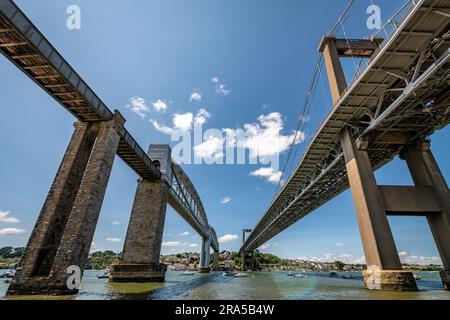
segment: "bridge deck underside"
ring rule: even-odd
[[[370,124],[374,123],[378,114],[382,114],[400,94],[406,83],[399,76],[411,81],[415,77],[414,68],[423,53],[420,71],[424,71],[449,48],[449,31],[450,19],[444,14],[450,11],[450,2],[446,0],[423,0],[406,14],[398,30],[389,37],[372,57],[368,66],[348,89],[329,115],[312,140],[296,169],[258,222],[241,249],[245,251],[253,251],[279,233],[347,189],[349,185],[340,143],[340,133],[347,124],[353,127],[357,137],[362,135]],[[378,123],[375,129],[365,136],[368,142],[368,151],[373,168],[377,169],[392,160],[400,151],[405,142],[421,137],[426,138],[449,123],[449,74],[450,66],[447,62],[427,80],[425,85],[415,90],[415,94],[404,100],[393,113]],[[380,95],[384,92],[383,102],[379,105]],[[426,105],[432,101],[432,106]],[[396,139],[400,134],[402,139]]]

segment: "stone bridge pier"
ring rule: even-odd
[[[220,256],[219,252],[215,251],[214,250],[213,257],[212,271],[220,271]]]
[[[70,142],[44,204],[27,245],[24,255],[16,271],[16,275],[10,285],[7,293],[11,295],[48,295],[75,294],[79,291],[77,284],[81,279],[87,260],[103,200],[120,139],[120,132],[123,128],[125,120],[116,110],[114,117],[111,121],[93,122],[77,122]],[[80,270],[68,273],[68,267]]]
[[[122,255],[119,265],[113,265],[110,275],[110,281],[115,282],[164,282],[167,266],[160,264],[160,257],[164,226],[170,185],[172,180],[171,159],[171,151],[169,146],[165,145],[151,145],[149,149],[149,156],[159,168],[163,174],[162,179],[157,181],[146,180],[138,179],[138,184]]]
[[[211,241],[208,239],[204,239],[203,237],[202,242],[202,244],[200,258],[200,263],[199,272],[202,273],[209,273],[211,269],[210,266],[210,257]]]

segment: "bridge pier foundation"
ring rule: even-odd
[[[166,266],[159,263],[168,196],[168,184],[164,181],[151,181],[139,180],[137,189],[121,260],[119,264],[113,265],[110,275],[110,281],[115,282],[162,282],[165,280]]]
[[[403,291],[416,291],[417,287],[412,272],[406,272],[402,271],[402,266],[388,221],[380,189],[376,183],[372,168],[367,151],[358,149],[349,129],[347,127],[342,134],[342,143],[348,176],[360,231],[361,238],[366,260],[367,269],[364,273],[364,281],[367,288],[372,289]]]
[[[118,265],[113,265],[110,275],[110,281],[115,282],[164,282],[167,266],[160,263],[160,257],[169,191],[169,186],[168,182],[171,178],[171,171],[167,169],[171,167],[171,154],[169,146],[152,145],[150,147],[149,154],[151,158],[158,162],[158,165],[164,175],[163,179],[157,181],[139,180],[133,206],[121,260]]]
[[[213,262],[212,271],[219,271],[220,269],[219,264],[220,266],[220,256],[219,252],[215,251],[214,250],[213,257]]]
[[[209,239],[202,239],[202,246],[201,250],[200,263],[199,272],[202,273],[209,273],[211,269],[210,268],[209,263],[210,265],[210,246],[211,244]]]
[[[255,270],[255,261],[252,256],[252,253],[248,252],[243,252],[242,257],[242,270],[244,271],[248,271],[248,270],[252,271]]]
[[[52,295],[73,294],[77,293],[79,288],[76,284],[80,282],[84,270],[105,192],[120,139],[118,128],[123,127],[125,121],[120,114],[116,113],[114,120],[95,123],[75,123],[75,131],[73,135],[28,243],[23,257],[16,271],[16,275],[9,287],[7,294],[12,295],[37,295],[48,294]],[[78,269],[80,273],[69,271],[69,266]]]

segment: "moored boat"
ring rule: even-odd
[[[240,272],[236,274],[235,273],[234,277],[247,277],[250,275],[248,273],[244,273]]]
[[[13,278],[15,273],[13,272],[15,271],[7,271],[9,272],[5,272],[1,274],[0,273],[0,278],[5,279],[11,279]]]
[[[108,272],[110,271],[106,271],[102,273],[97,275],[97,278],[100,279],[105,279],[109,278],[110,273]]]

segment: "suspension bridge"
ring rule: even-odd
[[[322,64],[326,67],[333,107],[312,138],[303,155],[262,216],[243,241],[240,251],[247,268],[252,268],[251,253],[290,226],[337,196],[350,187],[353,198],[368,270],[364,274],[365,285],[370,289],[407,290],[418,290],[412,273],[403,271],[387,218],[388,215],[413,215],[426,217],[445,268],[441,275],[444,286],[450,290],[450,193],[444,178],[431,153],[428,137],[449,123],[450,98],[450,0],[408,1],[382,28],[387,38],[381,39],[378,32],[370,38],[352,39],[347,37],[343,23],[355,1],[350,1],[332,31],[321,40],[315,71],[301,117],[303,119],[318,81]],[[407,162],[415,186],[378,186],[373,172],[391,161],[398,155]],[[351,58],[356,68],[352,82],[347,86],[341,58]],[[341,26],[344,38],[338,38],[332,33]],[[392,27],[392,32],[386,31],[388,25]]]

